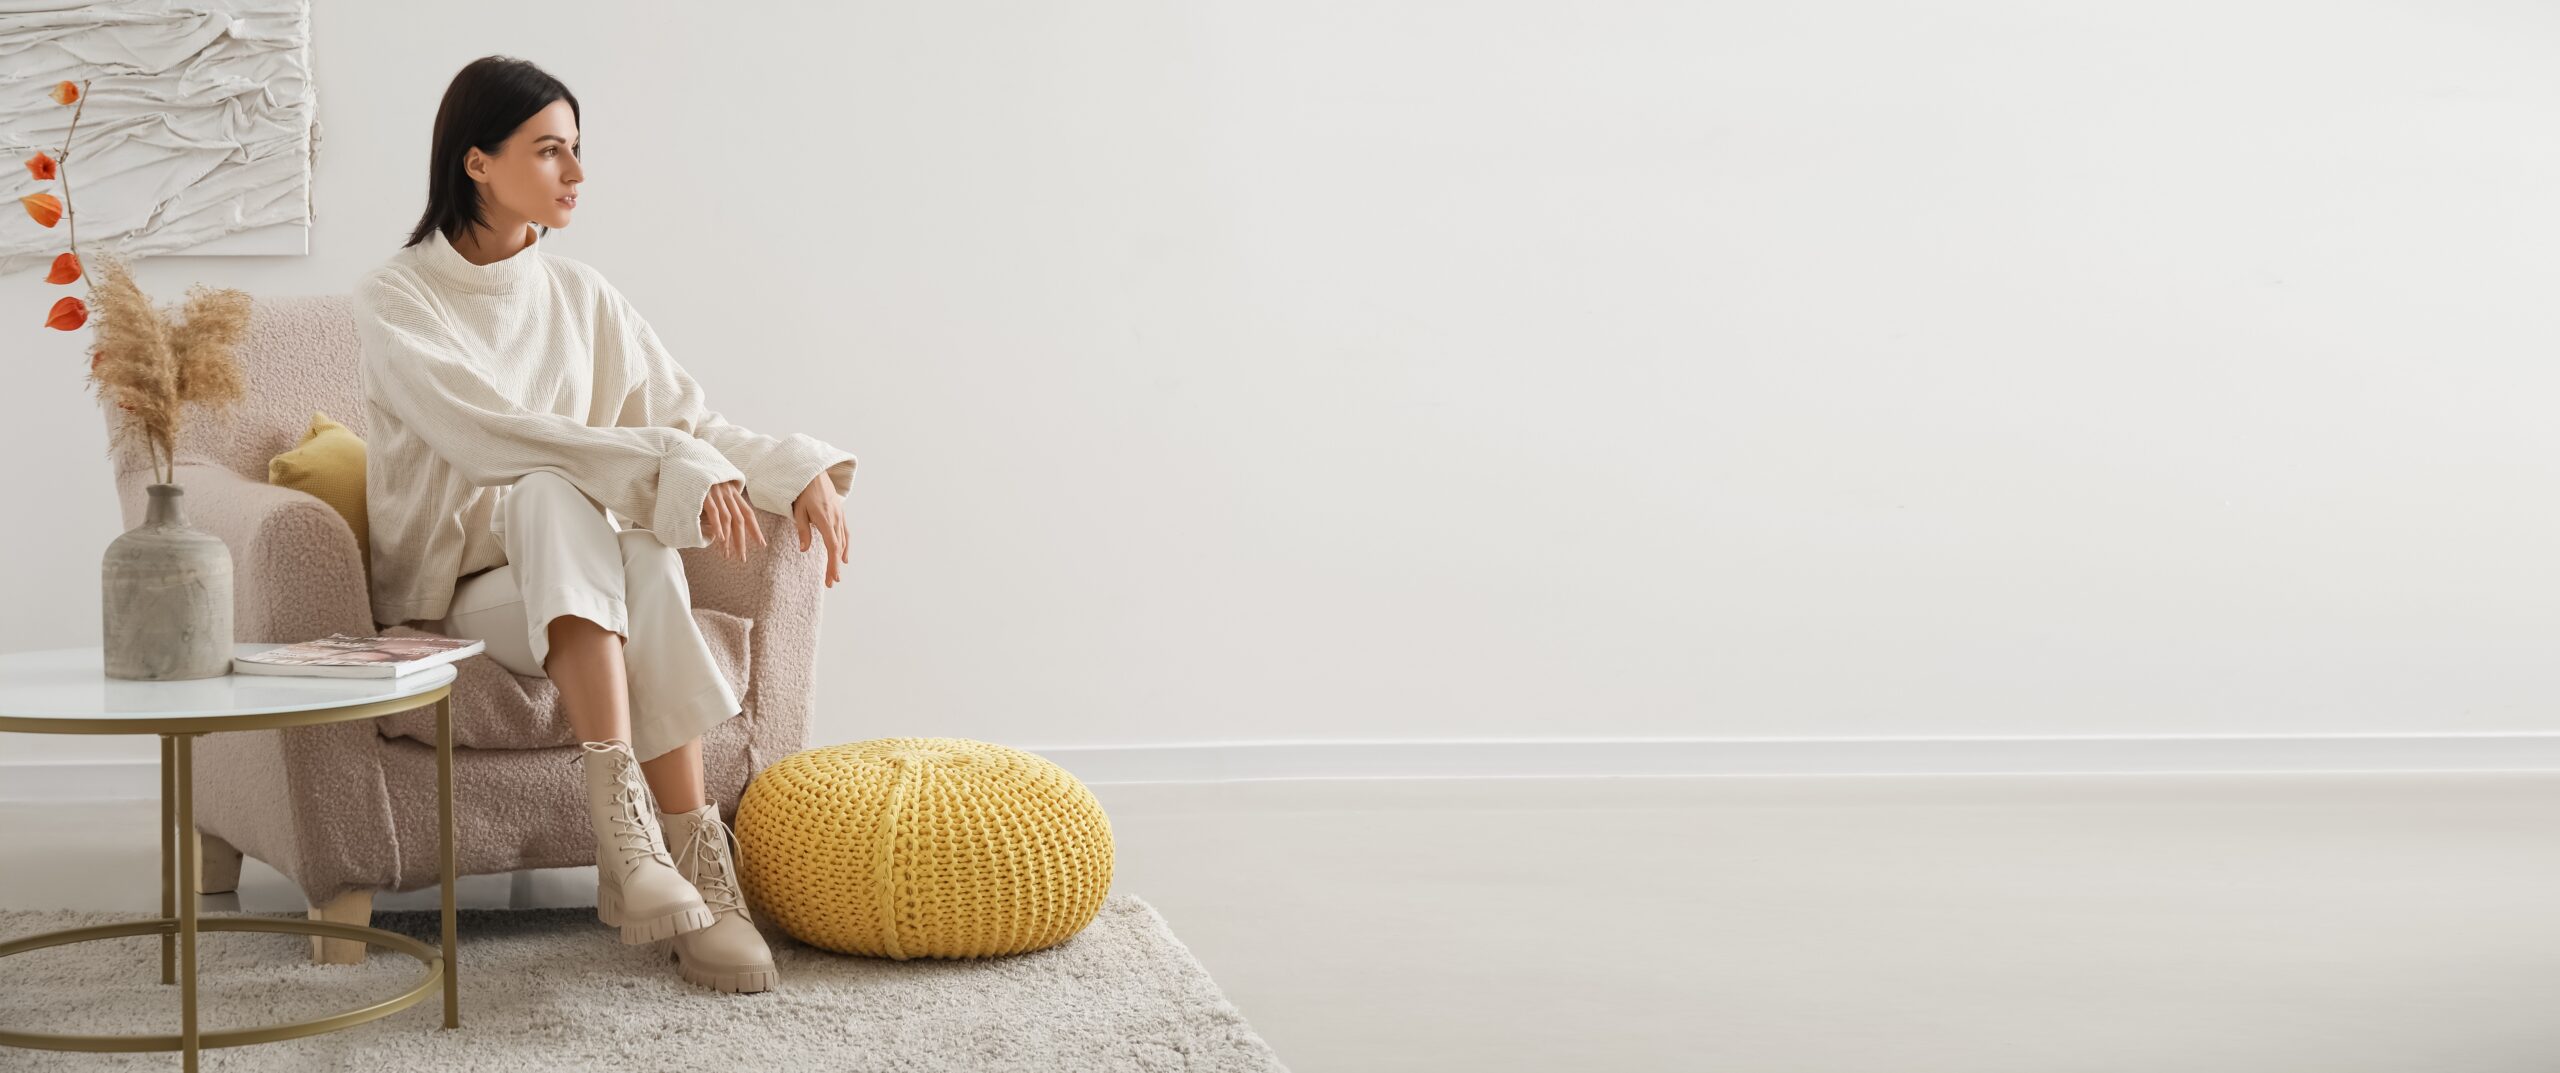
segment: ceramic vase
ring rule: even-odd
[[[110,543],[105,552],[102,575],[104,671],[109,678],[149,680],[195,679],[231,674],[233,653],[233,562],[227,546],[215,535],[187,524],[181,512],[182,487],[172,484],[151,484],[145,520]]]

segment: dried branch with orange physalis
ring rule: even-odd
[[[71,209],[70,139],[85,108],[86,84],[64,80],[47,92],[58,105],[83,104],[75,113],[58,157],[41,151],[24,162],[34,179],[62,182],[61,198],[42,191],[19,199],[32,220],[49,229],[68,217],[70,249],[56,257],[45,281],[61,285],[89,278],[91,302],[65,295],[49,308],[44,325],[60,330],[78,330],[95,318],[97,328],[87,379],[101,394],[112,392],[120,410],[128,414],[122,433],[143,436],[159,483],[175,482],[174,456],[184,404],[192,402],[226,408],[244,396],[244,377],[232,351],[246,331],[250,313],[250,295],[235,288],[190,287],[182,310],[184,321],[174,323],[141,290],[121,257],[105,254],[95,277],[84,269],[76,243],[76,213]]]
[[[47,277],[48,283],[63,284],[75,281],[82,275],[76,242],[76,218],[70,206],[71,188],[69,177],[61,172],[61,166],[70,160],[69,145],[85,107],[87,81],[76,84],[64,79],[48,89],[48,96],[58,104],[67,105],[78,102],[59,158],[40,151],[24,162],[31,176],[38,181],[61,181],[63,192],[59,199],[47,191],[26,195],[19,199],[30,218],[43,227],[52,228],[68,217],[72,218],[68,230],[70,250],[57,257]],[[77,296],[66,296],[51,304],[44,321],[46,327],[67,331],[76,330],[85,324],[89,311],[87,305]]]

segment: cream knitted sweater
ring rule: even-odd
[[[373,616],[378,625],[440,622],[460,577],[506,561],[495,525],[498,504],[516,478],[539,469],[559,473],[614,514],[620,527],[646,529],[672,548],[708,546],[699,517],[712,485],[739,479],[752,506],[789,518],[794,499],[823,471],[840,494],[849,493],[856,456],[801,433],[775,438],[741,428],[706,408],[702,391],[620,293],[583,262],[542,251],[538,240],[508,258],[482,266],[463,257],[438,230],[366,274],[352,293],[362,350],[359,368],[369,430],[367,482]],[[783,539],[765,519],[766,539]]]

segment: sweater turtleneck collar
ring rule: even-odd
[[[437,278],[461,289],[482,293],[501,293],[519,289],[529,284],[542,271],[539,231],[528,224],[526,246],[510,256],[488,264],[475,264],[455,249],[441,228],[431,228],[426,238],[417,244],[422,266]]]

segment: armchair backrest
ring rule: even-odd
[[[360,346],[350,297],[338,293],[252,298],[252,311],[246,330],[235,351],[243,376],[243,398],[224,410],[189,404],[182,415],[175,454],[177,462],[217,465],[264,484],[271,458],[293,447],[308,427],[313,410],[323,411],[363,439],[368,433],[357,368]],[[111,392],[96,400],[109,427],[110,452],[118,475],[149,471],[152,459],[142,437],[121,432],[127,414],[118,408]]]

